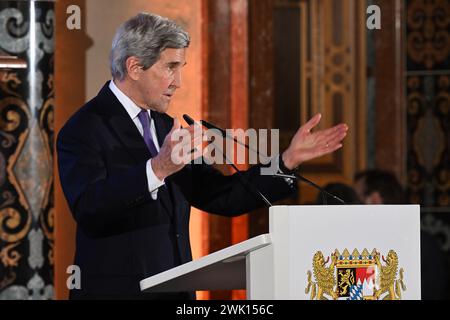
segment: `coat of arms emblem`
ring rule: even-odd
[[[398,254],[393,250],[389,251],[386,258],[383,256],[375,249],[370,254],[366,248],[361,253],[355,248],[351,255],[346,248],[341,254],[337,249],[331,255],[331,262],[329,257],[325,258],[320,250],[313,256],[313,272],[315,281],[312,280],[312,271],[307,271],[307,286],[305,290],[306,295],[310,293],[310,299],[325,300],[331,299],[336,300],[401,300],[401,292],[406,290],[403,278],[404,271],[402,267],[398,271]]]

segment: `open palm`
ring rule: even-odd
[[[321,119],[321,114],[317,114],[303,126],[301,126],[292,139],[289,147],[283,154],[283,161],[288,169],[294,169],[302,163],[309,160],[334,152],[342,147],[342,141],[347,134],[348,128],[347,124],[340,124],[331,128],[314,132],[311,132],[319,123]]]

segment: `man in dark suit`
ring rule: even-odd
[[[99,94],[72,116],[59,133],[57,143],[59,172],[63,190],[77,225],[75,264],[81,268],[81,290],[71,290],[71,298],[91,299],[98,298],[193,298],[190,293],[156,294],[141,294],[139,287],[140,280],[192,260],[189,238],[189,215],[191,206],[215,214],[234,217],[262,206],[264,202],[247,189],[249,184],[257,188],[272,202],[281,199],[296,191],[294,183],[260,174],[260,166],[254,167],[242,174],[243,184],[237,175],[225,176],[211,166],[177,161],[174,150],[180,144],[172,138],[180,129],[180,123],[166,114],[172,96],[181,84],[181,69],[185,64],[185,51],[189,44],[189,35],[172,21],[152,14],[141,13],[127,21],[119,28],[113,41],[110,58],[113,80],[106,83]],[[294,137],[289,148],[274,159],[280,171],[286,172],[297,167],[303,162],[339,149],[347,131],[347,125],[339,125],[331,129],[310,133],[320,120],[320,114],[301,127]],[[201,157],[202,133],[193,126],[186,129],[191,138],[181,143],[189,145],[188,161]]]

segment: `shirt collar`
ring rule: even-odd
[[[109,86],[110,89],[125,109],[129,115],[132,120],[134,120],[138,115],[141,111],[142,109],[139,107],[127,96],[116,86],[113,80],[111,80]],[[150,110],[147,110],[150,118],[151,116]]]

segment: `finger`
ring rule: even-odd
[[[190,145],[191,149],[191,153],[198,151],[196,150],[201,150],[202,148],[203,141],[202,137],[198,137],[198,138],[192,140]]]
[[[306,123],[303,127],[305,130],[305,131],[309,132],[316,126],[317,126],[321,119],[321,113],[317,114]]]
[[[321,135],[317,138],[316,142],[318,145],[323,144],[334,144],[335,142],[339,142],[343,140],[346,136],[347,135],[347,131],[336,131],[338,132],[333,132],[326,135]]]
[[[333,139],[337,136],[343,135],[344,134],[346,135],[348,131],[348,127],[345,125],[340,125],[323,131],[315,132],[314,135],[316,135],[316,141],[319,145],[320,144],[324,142],[329,141]]]
[[[348,130],[348,126],[345,124],[340,124],[331,128],[321,131],[319,131],[325,135],[332,134],[340,132],[347,132]]]
[[[185,139],[182,141],[178,143],[178,150],[181,150],[180,155],[183,159],[183,163],[189,162],[192,154],[198,151],[203,149],[202,147],[203,141],[202,137],[198,137],[195,139]]]
[[[201,136],[199,136],[195,138],[192,141],[193,148],[194,147],[198,147],[202,145],[204,141],[203,142],[203,137]]]
[[[180,146],[184,148],[188,148],[190,150],[194,148],[195,147],[197,147],[203,143],[203,136],[199,135],[198,135],[195,137],[194,137],[188,133],[189,132],[185,129],[181,129],[185,131],[184,135],[183,133],[183,138],[177,143],[180,143]]]
[[[190,143],[191,139],[191,137],[187,130],[184,128],[178,128],[172,127],[171,131],[169,133],[165,139],[169,139],[169,140],[172,145],[172,147],[179,144],[182,146],[186,145],[186,144]]]
[[[175,130],[180,128],[180,123],[178,119],[176,118],[175,117],[173,125],[170,132],[168,133],[170,134],[174,132]]]
[[[332,153],[340,149],[343,145],[339,143],[332,146],[330,144],[327,148],[326,146],[319,149],[318,149],[315,157],[317,157],[324,156],[324,155]]]
[[[331,146],[333,146],[342,142],[342,141],[347,135],[346,131],[333,137],[329,140],[324,143],[327,144]]]
[[[337,144],[333,146],[328,147],[327,149],[327,153],[332,153],[338,150],[343,147],[343,144],[339,144],[341,143]]]
[[[192,145],[192,141],[188,140],[187,142],[183,142],[181,145],[180,149],[181,151],[178,156],[181,160],[180,161],[184,164],[186,164],[190,162],[192,157],[192,154],[202,149],[200,148],[195,147]]]
[[[173,142],[177,141],[181,138],[182,134],[173,134],[177,132],[177,130],[185,130],[181,128],[179,120],[176,118],[175,118],[171,129],[167,135],[165,139],[166,140],[168,139]]]
[[[326,143],[324,143],[318,147],[318,149],[321,153],[326,152],[326,153],[333,152],[329,150],[333,150],[336,146],[342,145],[342,139],[340,140],[336,140],[330,141]]]
[[[182,159],[182,163],[187,164],[202,156],[203,150],[200,148],[195,148],[188,153],[183,155]]]
[[[206,163],[211,164],[214,162],[213,151],[212,151],[214,147],[212,144],[208,144],[203,150],[203,159],[204,159]]]
[[[204,135],[205,132],[204,132],[202,127],[198,125],[193,125],[187,128],[186,129],[193,138]]]
[[[182,148],[178,146],[177,145],[177,149],[172,149],[171,154],[171,159],[173,163],[174,164],[178,166],[179,165],[185,164],[185,162],[184,158],[188,152],[189,150],[185,149],[187,148]]]
[[[203,128],[202,125],[197,122],[194,122],[193,124],[186,128],[190,131],[193,132],[196,130]]]
[[[331,128],[315,132],[315,134],[319,136],[320,138],[323,137],[329,137],[341,132],[347,132],[348,130],[348,126],[345,124],[341,124]]]
[[[183,131],[179,133],[186,139],[189,141],[194,140],[192,139],[202,138],[204,134],[204,131],[199,127],[197,127],[194,131],[194,128],[190,127],[186,128],[181,128],[180,131]]]

